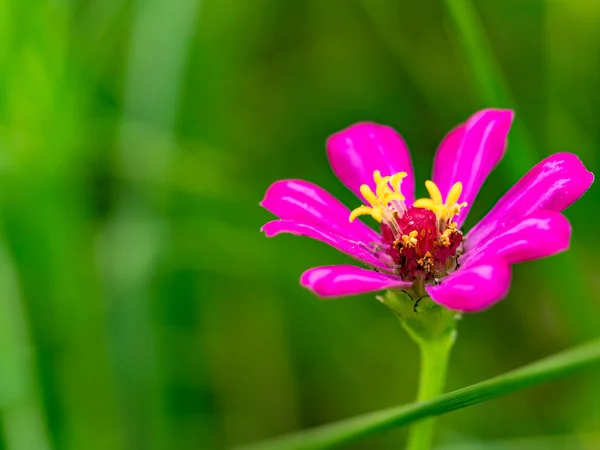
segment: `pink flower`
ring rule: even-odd
[[[336,297],[390,289],[407,290],[415,299],[428,294],[435,302],[454,310],[475,311],[486,308],[504,297],[509,289],[512,264],[548,256],[568,249],[572,227],[561,212],[578,198],[590,187],[594,177],[574,154],[560,153],[549,156],[534,167],[506,193],[484,218],[466,234],[462,234],[461,227],[485,179],[503,156],[513,115],[511,110],[488,109],[479,112],[453,130],[444,138],[435,156],[432,180],[425,183],[431,198],[415,200],[415,184],[409,151],[401,136],[389,127],[371,123],[358,123],[330,137],[327,143],[327,153],[334,172],[345,185],[358,196],[363,205],[351,211],[334,197],[316,185],[300,180],[280,180],[270,186],[261,205],[281,219],[266,223],[262,229],[269,238],[283,232],[306,236],[322,241],[362,262],[372,270],[349,265],[325,266],[309,269],[301,277],[301,284],[323,297]],[[380,234],[355,218],[369,214],[380,223]]]

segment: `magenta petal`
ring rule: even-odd
[[[478,192],[488,175],[500,160],[504,154],[507,142],[507,136],[513,119],[514,113],[510,110],[486,109],[475,114],[464,124],[451,131],[442,142],[434,160],[433,179],[445,198],[455,182],[462,182],[463,190],[458,202],[467,202],[468,204],[455,219],[459,226],[463,223]]]
[[[316,267],[308,270],[302,274],[300,281],[302,285],[322,297],[337,297],[353,295],[393,288],[403,289],[408,287],[412,284],[403,281],[397,276],[384,274],[349,265],[339,265],[335,266],[328,266]]]
[[[442,280],[441,284],[434,286],[426,286],[426,291],[434,301],[451,309],[459,311],[472,312],[481,310],[490,306],[505,297],[510,286],[511,274],[510,266],[502,261],[494,261],[464,269],[460,269]]]
[[[294,221],[314,226],[320,229],[330,231],[350,239],[368,243],[381,241],[379,235],[359,220],[349,221],[350,210],[332,195],[318,186],[303,180],[281,180],[272,184],[268,189],[260,205],[281,219]]]
[[[409,175],[403,180],[402,191],[409,205],[414,201],[414,179],[412,165],[408,148],[400,135],[390,127],[371,123],[357,123],[331,136],[327,142],[327,151],[329,160],[334,172],[342,182],[360,198],[363,198],[360,192],[360,186],[367,183],[374,191],[373,172],[378,169],[384,177],[403,171]]]
[[[289,220],[276,220],[267,223],[260,230],[265,232],[267,237],[272,237],[282,233],[289,233],[301,236],[307,236],[325,243],[348,255],[373,267],[389,271],[390,267],[381,261],[364,243],[353,241],[329,231],[321,229],[308,225]]]
[[[568,153],[558,153],[548,157],[536,165],[511,188],[498,202],[491,210],[467,235],[467,249],[473,248],[483,241],[504,229],[518,218],[527,216],[539,210],[562,211],[581,196],[590,186],[594,179],[593,174],[587,170],[576,155]]]
[[[484,241],[466,253],[461,259],[462,268],[470,267],[488,259],[500,259],[509,264],[517,263],[549,256],[565,250],[569,247],[571,232],[571,227],[567,219],[561,213],[550,211],[539,211],[522,219],[518,220],[503,231]]]

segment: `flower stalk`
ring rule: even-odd
[[[417,344],[420,350],[421,363],[417,401],[421,402],[438,396],[443,393],[450,352],[456,339],[456,324],[461,315],[437,304],[427,297],[416,300],[404,292],[388,291],[384,296],[378,297],[380,301],[390,308],[398,317],[403,327]],[[407,443],[407,450],[428,450],[433,440],[436,418],[430,418],[415,423],[410,430]]]
[[[446,376],[447,366],[451,348],[453,347],[455,333],[441,339],[429,341],[422,341],[418,342],[420,349],[421,363],[417,401],[424,401],[438,396],[443,392]],[[407,450],[428,450],[431,446],[434,434],[436,418],[430,418],[415,423],[410,429],[407,444]]]

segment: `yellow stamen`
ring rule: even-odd
[[[363,215],[370,215],[380,223],[384,217],[392,217],[394,210],[394,206],[387,206],[396,201],[404,202],[405,198],[400,189],[402,179],[407,176],[406,172],[401,172],[388,176],[382,176],[379,170],[373,171],[373,179],[375,183],[375,194],[369,185],[365,184],[360,186],[360,192],[370,206],[362,205],[352,211],[349,218],[350,222]]]
[[[364,215],[370,215],[372,211],[373,208],[368,207],[364,205],[357,208],[352,211],[349,217],[349,221],[352,222],[358,217]]]
[[[433,182],[429,180],[425,181],[425,185],[429,193],[431,198],[435,204],[442,204],[443,202],[442,196],[440,191],[436,184]]]
[[[408,247],[414,247],[417,245],[418,241],[416,238],[418,234],[419,233],[415,230],[414,230],[409,233],[409,235],[402,235],[401,239],[402,239],[403,244]]]
[[[463,202],[459,204],[454,204],[452,208],[452,215],[457,215],[460,213],[461,209],[467,206],[468,204],[467,202]]]
[[[394,174],[391,178],[390,183],[392,187],[393,190],[399,193],[401,193],[401,184],[403,179],[407,176],[407,172],[401,172]]]
[[[375,207],[379,206],[379,202],[377,197],[373,192],[369,185],[364,184],[360,186],[360,191],[363,196],[371,206],[371,207]]]
[[[380,172],[379,170],[375,170],[373,174],[373,178],[377,186],[380,183],[384,177],[382,177]]]
[[[432,210],[440,220],[447,221],[451,221],[454,215],[460,214],[460,209],[467,206],[467,202],[463,202],[459,204],[457,202],[462,192],[462,183],[460,182],[455,183],[451,188],[446,198],[446,202],[444,204],[443,202],[441,193],[438,187],[432,181],[428,180],[425,184],[431,198],[417,199],[412,206]]]
[[[383,216],[382,209],[380,208],[373,208],[370,214],[377,222],[381,222],[382,220],[382,214]]]
[[[413,204],[414,207],[427,209],[434,210],[435,210],[437,205],[435,203],[432,199],[426,198],[420,198],[422,199],[417,199]]]
[[[391,192],[381,198],[382,205],[386,205],[395,200],[402,201],[406,200],[405,199],[404,195],[401,194],[396,192]]]
[[[462,192],[462,183],[460,182],[456,182],[451,188],[447,196],[446,201],[446,205],[452,205],[456,204]]]
[[[379,181],[377,182],[376,189],[376,194],[379,199],[381,199],[387,195],[388,194],[393,192],[390,188],[388,184],[390,179],[390,177],[383,177],[379,176]],[[374,178],[378,178],[375,175],[374,176]]]

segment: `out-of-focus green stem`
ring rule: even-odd
[[[425,401],[440,395],[443,391],[446,377],[449,355],[454,342],[455,333],[452,333],[440,339],[429,341],[418,341],[421,357],[421,365],[417,401]],[[436,418],[434,417],[417,422],[411,427],[408,439],[407,450],[428,450],[431,446],[433,440],[435,427]]]
[[[456,327],[459,314],[437,304],[427,297],[416,300],[405,292],[388,291],[385,295],[377,298],[397,315],[402,326],[420,349],[421,363],[417,402],[423,402],[438,396],[443,392],[450,352],[456,339]],[[415,423],[410,430],[407,445],[407,450],[428,450],[433,440],[436,418],[432,417]]]
[[[497,61],[482,24],[474,7],[470,0],[446,0],[445,2],[450,18],[455,30],[461,52],[471,72],[474,83],[481,99],[490,107],[509,107],[514,108],[516,103],[513,98]],[[537,161],[533,147],[519,118],[517,116],[511,134],[511,142],[513,147],[517,147],[518,151],[508,151],[505,157],[509,164],[512,174],[516,173],[520,176],[530,169]]]
[[[3,247],[0,248],[0,327],[0,405],[3,433],[5,437],[5,449],[10,450],[43,450],[50,449],[45,422],[45,416],[42,408],[36,383],[38,376],[33,357],[28,322],[23,309],[13,265]]]
[[[147,199],[157,195],[153,186],[145,186],[139,190],[124,185],[116,200],[115,212],[104,232],[100,247],[104,282],[108,298],[114,305],[114,317],[119,317],[113,332],[112,352],[122,393],[124,417],[130,420],[128,426],[133,445],[154,450],[173,447],[168,443],[169,437],[178,435],[168,427],[174,426],[166,412],[162,390],[166,385],[160,335],[161,329],[153,315],[149,302],[154,273],[169,224],[160,216]],[[148,173],[160,181],[165,177],[176,148],[176,119],[182,92],[186,63],[201,0],[183,0],[175,2],[156,0],[134,1],[132,26],[125,83],[122,120],[118,137],[118,169],[132,177]],[[160,131],[161,141],[154,139],[151,145],[139,145],[139,137],[146,128]]]

